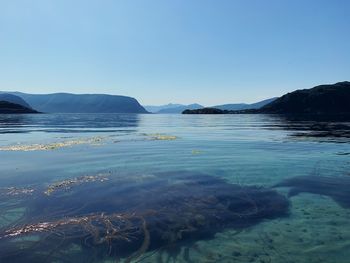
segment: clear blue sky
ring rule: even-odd
[[[97,0],[93,1],[85,0],[0,0],[0,90],[15,90],[34,93],[68,92],[79,93],[107,93],[133,96],[144,104],[161,104],[170,102],[185,103],[197,102],[206,105],[236,102],[251,102],[279,95],[300,88],[308,88],[318,84],[350,80],[350,1],[346,0],[159,0]]]

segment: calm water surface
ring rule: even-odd
[[[257,262],[350,262],[350,172],[350,122],[303,121],[279,116],[257,115],[159,115],[105,114],[42,114],[38,115],[0,115],[0,262]],[[298,181],[285,181],[302,176]]]

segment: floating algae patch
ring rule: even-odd
[[[27,195],[28,195],[32,194],[35,190],[32,188],[26,188],[12,187],[9,187],[5,188],[0,188],[0,197],[1,195],[10,196]]]
[[[87,175],[70,179],[67,179],[62,181],[56,182],[48,186],[48,187],[44,193],[47,195],[51,195],[54,192],[60,190],[68,190],[75,186],[86,183],[97,182],[103,182],[109,180],[109,177],[110,173],[103,173],[105,174],[91,175]]]
[[[290,178],[279,183],[274,187],[287,187],[291,188],[289,192],[290,197],[297,195],[301,193],[309,193],[322,195],[330,197],[342,207],[345,208],[350,208],[350,177],[346,176],[336,176],[332,177],[322,176],[313,176],[302,176]]]
[[[178,139],[178,137],[173,135],[169,135],[156,133],[157,134],[144,134],[144,135],[149,137],[152,140],[164,140],[169,141]]]
[[[116,175],[111,176],[108,184],[88,183],[72,188],[68,196],[59,191],[54,195],[47,196],[37,191],[37,195],[27,200],[27,210],[26,217],[23,223],[10,228],[3,228],[0,232],[0,261],[8,262],[16,260],[16,262],[60,261],[83,262],[97,260],[122,259],[126,262],[142,260],[146,252],[161,249],[165,249],[181,242],[193,242],[203,239],[213,238],[215,234],[227,228],[242,229],[252,226],[268,219],[273,219],[288,215],[289,203],[285,197],[274,190],[261,187],[230,184],[223,180],[215,177],[196,173],[184,172],[157,173],[140,180],[127,180],[128,176]],[[39,240],[30,241],[18,239],[25,236],[37,236]],[[76,250],[68,257],[67,252],[73,245],[82,248]]]
[[[0,151],[41,151],[54,150],[67,147],[71,147],[73,146],[86,144],[89,145],[100,145],[102,142],[104,138],[102,137],[91,137],[93,138],[88,138],[76,139],[64,141],[56,142],[45,144],[29,144],[31,145],[19,144],[13,145],[0,147]]]

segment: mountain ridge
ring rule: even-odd
[[[197,109],[207,108],[202,105],[195,103],[187,105],[183,104],[176,104],[171,103],[163,105],[155,106],[147,105],[149,106],[144,106],[147,110],[153,113],[159,114],[162,113],[181,113],[185,110],[188,109],[192,110]],[[236,103],[224,104],[212,106],[209,108],[217,108],[223,110],[238,110],[253,109],[257,109],[277,99],[277,97],[275,97],[253,103],[249,104],[250,103]]]
[[[333,84],[327,84],[319,85],[309,89],[301,89],[290,92],[257,109],[235,110],[223,110],[216,108],[206,108],[194,110],[187,110],[183,111],[183,114],[260,114],[258,113],[267,114],[282,114],[305,115],[350,115],[350,81],[344,81]]]
[[[171,113],[176,114],[180,114],[183,110],[188,109],[192,109],[203,108],[203,106],[199,104],[195,103],[194,104],[184,105],[176,107],[171,108],[163,109],[155,113],[160,114],[167,114]]]
[[[61,92],[49,94],[31,94],[19,92],[7,92],[7,93],[19,96],[30,104],[31,106],[39,111],[49,113],[148,113],[135,98],[121,95],[97,94],[77,94]]]
[[[267,104],[277,99],[279,97],[274,97],[272,98],[271,98],[260,101],[253,103],[247,104],[249,103],[236,103],[228,104],[216,105],[209,108],[215,108],[223,110],[237,110],[254,109],[258,109]]]
[[[177,107],[182,106],[185,104],[168,103],[169,104],[159,105],[143,105],[144,108],[148,111],[152,113],[156,113],[161,110],[164,109]]]
[[[262,107],[259,111],[263,113],[299,114],[336,114],[341,113],[346,114],[350,114],[350,81],[344,81],[342,82],[338,82],[334,84],[327,84],[319,85],[309,89],[302,89],[291,92],[284,95],[272,102]]]

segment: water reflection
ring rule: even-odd
[[[118,131],[122,128],[129,130],[138,126],[140,117],[138,114],[21,114],[23,115],[15,114],[8,115],[0,114],[0,133],[24,133],[35,132],[75,133],[98,132],[109,132]]]
[[[291,132],[288,136],[301,139],[309,139],[321,142],[331,142],[344,143],[349,142],[350,136],[350,116],[346,115],[333,116],[325,116],[285,115],[268,115],[271,122],[276,124],[271,128],[280,128]]]
[[[27,133],[34,132],[57,133],[85,133],[122,132],[135,132],[139,130],[138,127],[152,127],[156,124],[159,128],[168,129],[186,127],[195,127],[198,129],[205,127],[204,132],[208,132],[208,128],[214,129],[230,130],[235,131],[255,128],[260,129],[288,131],[287,137],[298,139],[314,140],[322,142],[348,142],[350,138],[350,117],[342,115],[338,116],[308,116],[286,115],[249,114],[241,115],[223,115],[219,116],[203,115],[192,116],[188,115],[149,115],[127,114],[25,114],[23,115],[0,115],[0,133],[4,134],[13,133]]]

